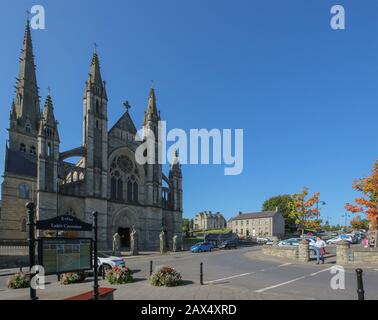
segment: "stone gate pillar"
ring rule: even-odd
[[[310,260],[309,247],[309,243],[307,240],[303,239],[299,244],[299,249],[298,258],[300,262],[307,262]]]
[[[344,240],[340,240],[342,241],[337,242],[336,247],[336,264],[339,265],[344,265],[348,264],[348,260],[349,252],[350,245],[348,241]]]

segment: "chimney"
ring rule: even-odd
[[[241,215],[242,213],[243,212],[239,211],[238,215]]]

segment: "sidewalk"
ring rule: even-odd
[[[136,279],[137,281],[125,285],[113,286],[102,280],[99,282],[100,287],[115,288],[114,297],[115,300],[244,300],[289,299],[297,299],[304,298],[291,295],[258,293],[248,290],[237,289],[210,284],[202,285],[195,283],[190,283],[176,287],[154,287],[145,279]],[[93,290],[93,282],[89,281],[81,284],[66,285],[66,286],[55,283],[46,286],[45,290],[37,290],[37,295],[40,300],[61,300]],[[29,300],[29,289],[8,290],[0,291],[0,300]]]

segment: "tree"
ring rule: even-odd
[[[263,211],[275,211],[276,207],[280,213],[281,212],[284,218],[285,222],[285,229],[289,229],[291,230],[296,227],[295,226],[295,219],[294,219],[290,217],[289,218],[290,208],[289,204],[293,202],[292,196],[291,195],[283,194],[285,195],[280,195],[274,196],[268,199],[263,203],[262,208]]]
[[[350,221],[350,223],[353,229],[368,229],[369,223],[369,221],[365,219],[362,219],[361,216],[358,216],[354,218]]]
[[[352,188],[362,193],[361,197],[355,199],[354,202],[358,205],[355,205],[348,203],[344,206],[346,210],[352,213],[357,213],[361,212],[366,213],[367,219],[370,223],[372,230],[374,230],[377,228],[378,208],[378,159],[374,165],[370,176],[356,180],[353,183]]]
[[[182,221],[182,232],[184,233],[185,237],[189,237],[190,229],[190,220],[185,218]]]
[[[294,219],[296,225],[299,230],[301,230],[303,236],[306,228],[312,229],[315,227],[320,227],[320,220],[318,219],[319,215],[319,211],[318,206],[314,207],[319,200],[320,192],[315,193],[311,196],[309,196],[309,189],[305,187],[301,193],[292,196],[293,202],[289,203],[290,210],[289,217]]]

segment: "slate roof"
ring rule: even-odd
[[[36,157],[22,152],[11,150],[7,148],[6,151],[5,172],[20,175],[32,177],[37,177],[37,168]]]
[[[277,214],[279,214],[279,212],[275,211],[267,211],[263,212],[247,213],[244,213],[240,214],[235,217],[232,218],[228,221],[239,220],[254,219],[263,218],[267,218],[275,216]]]
[[[137,130],[128,112],[125,112],[122,116],[110,130],[109,132],[110,132],[115,128],[116,128],[135,134],[137,133]]]

